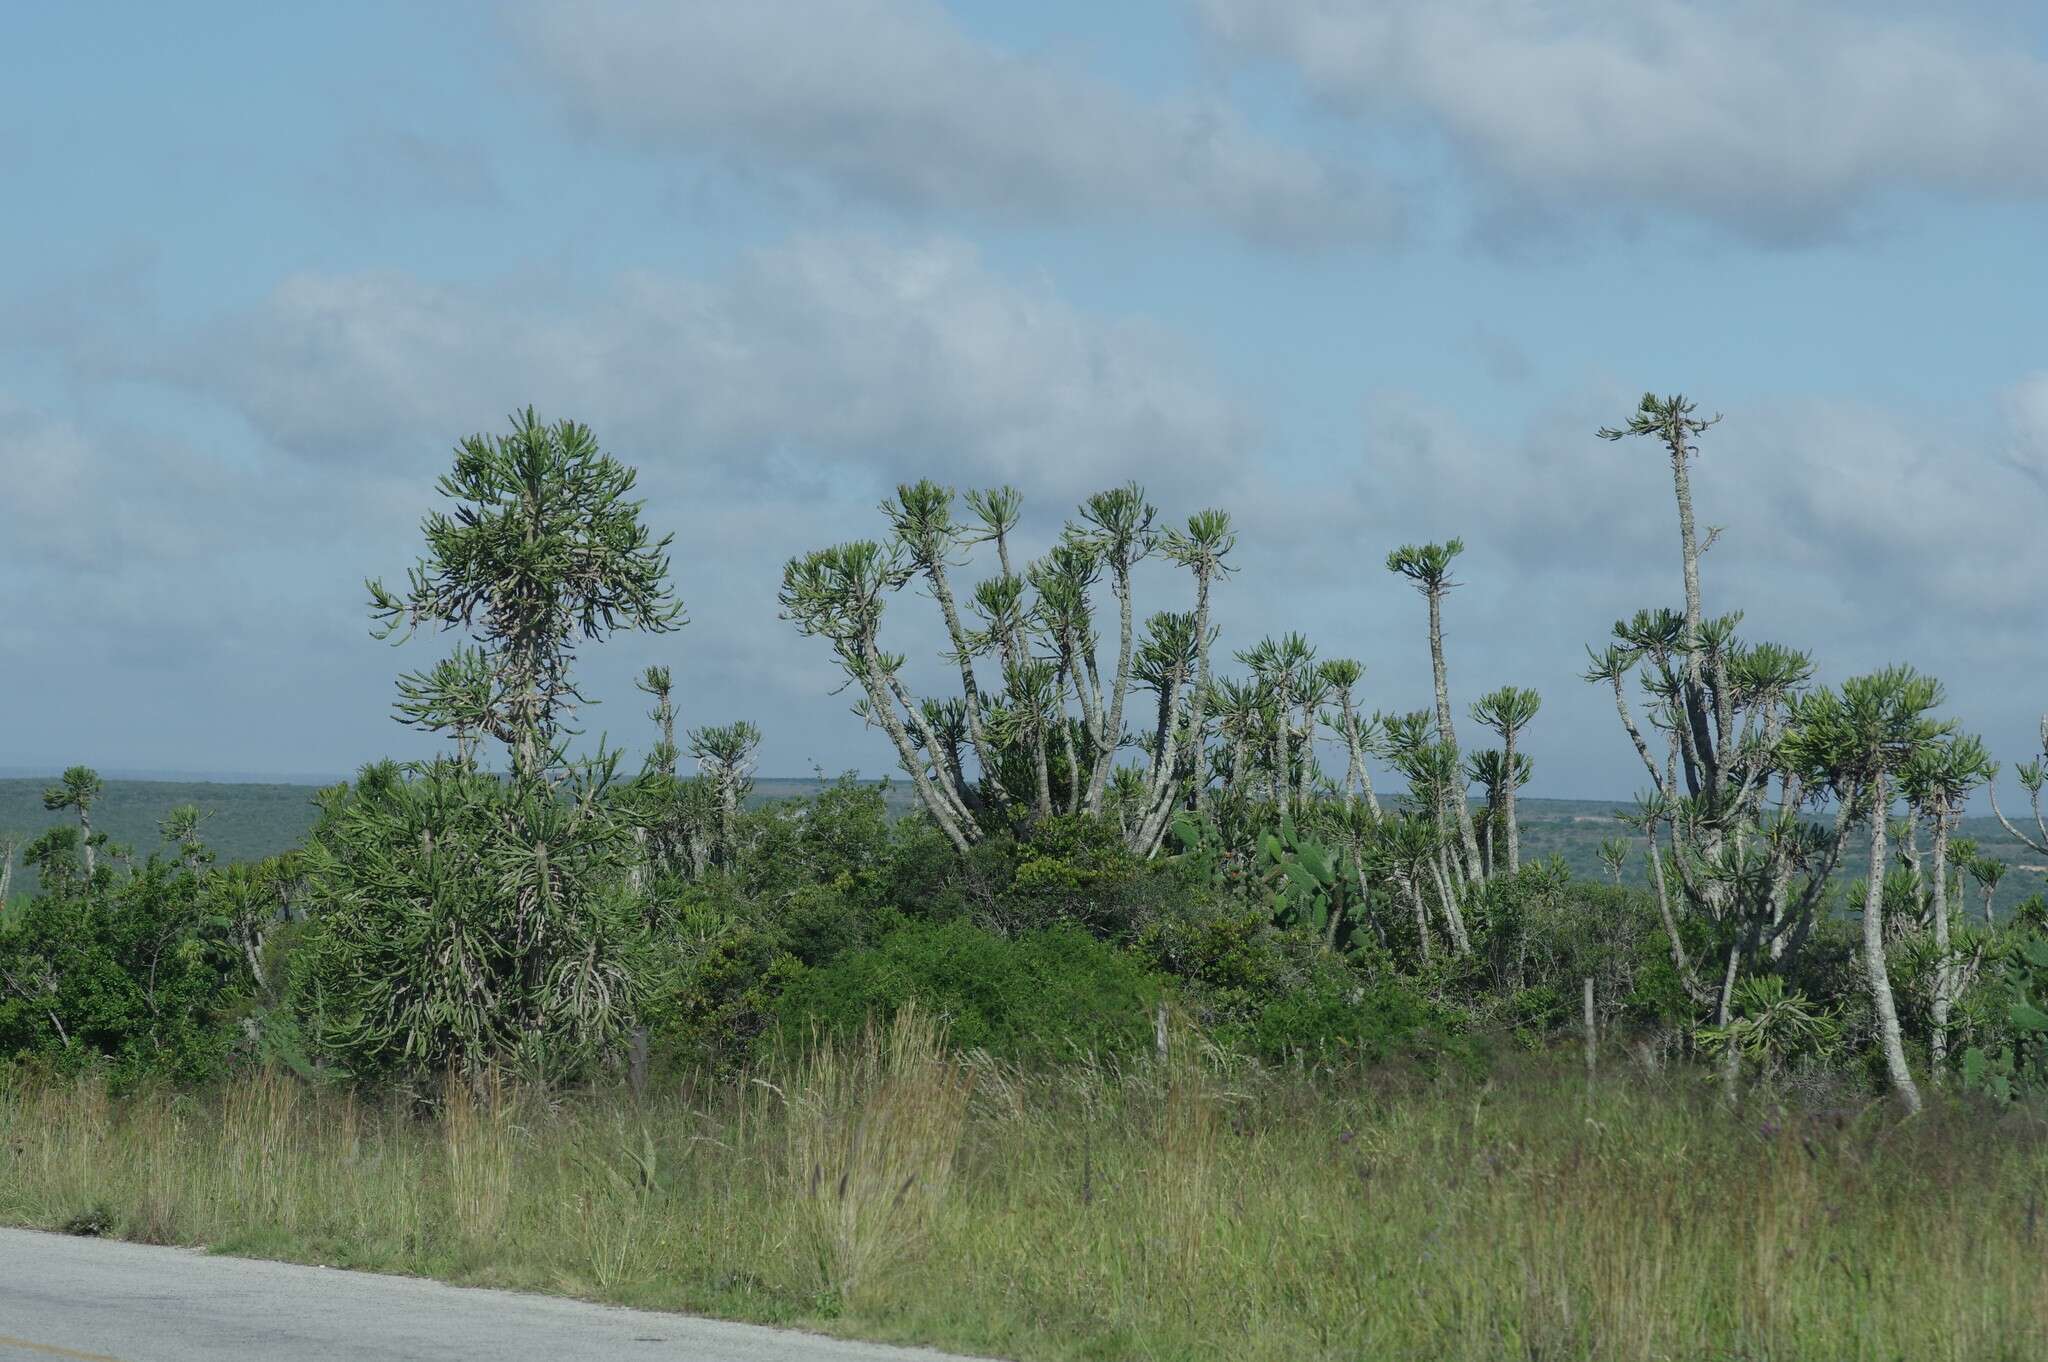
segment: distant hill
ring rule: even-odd
[[[316,784],[110,779],[95,813],[95,825],[140,857],[162,845],[157,823],[175,806],[189,802],[212,814],[203,836],[225,861],[258,859],[300,845],[314,822]],[[1633,806],[1621,802],[1526,798],[1519,801],[1524,860],[1541,860],[1559,854],[1577,876],[1604,878],[1597,850],[1602,839],[1629,835],[1615,815]],[[1964,819],[1960,835],[1978,840],[1980,852],[2010,866],[1995,904],[2000,911],[2043,889],[2046,867],[1989,817]],[[40,793],[55,777],[0,778],[0,830],[18,830],[33,835],[70,817],[43,810]],[[815,778],[761,777],[756,779],[752,804],[810,796],[827,783]],[[1630,857],[1623,876],[1629,883],[1648,883],[1640,839],[1630,838]],[[887,787],[890,810],[900,815],[914,807],[914,792],[900,779]],[[35,877],[17,864],[14,893],[33,893]],[[1846,873],[1854,876],[1861,859],[1852,854]],[[1967,904],[1974,912],[1979,902],[1971,885]]]

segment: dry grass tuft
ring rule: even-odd
[[[840,1302],[851,1303],[882,1274],[903,1264],[928,1237],[950,1186],[974,1081],[970,1067],[946,1053],[943,1026],[913,1006],[905,1006],[885,1030],[872,1022],[850,1045],[823,1040],[794,1073],[782,1093],[786,1109],[787,1166],[797,1236],[818,1269],[820,1287]]]

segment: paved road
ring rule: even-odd
[[[940,1353],[847,1342],[788,1331],[490,1290],[456,1288],[423,1280],[205,1255],[192,1251],[0,1229],[0,1362],[329,1362],[452,1362],[460,1358],[501,1362],[947,1362]]]

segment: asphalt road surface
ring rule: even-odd
[[[417,1279],[204,1255],[196,1252],[0,1228],[0,1362],[322,1362],[345,1359],[373,1362],[451,1362],[460,1358],[502,1362],[947,1362],[944,1354],[843,1341],[783,1330],[498,1291],[452,1287]]]

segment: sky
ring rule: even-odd
[[[1721,530],[1703,565],[1708,609],[1745,611],[1744,635],[1810,650],[1824,682],[1905,661],[1946,681],[1950,711],[2009,765],[2039,751],[2048,543],[2048,17],[2031,4],[1728,0],[1041,0],[780,0],[48,6],[12,12],[0,76],[0,754],[5,766],[335,774],[435,747],[390,718],[393,677],[429,664],[448,639],[372,640],[363,579],[403,580],[455,444],[524,408],[581,421],[639,474],[644,518],[670,549],[687,627],[583,648],[584,733],[638,751],[652,733],[631,677],[653,661],[673,668],[682,724],[759,723],[763,774],[889,770],[888,744],[851,714],[827,646],[777,618],[780,565],[798,552],[883,531],[877,504],[904,479],[1023,491],[1022,548],[1040,551],[1087,493],[1135,478],[1169,520],[1219,505],[1239,524],[1236,572],[1218,592],[1219,657],[1286,629],[1365,664],[1364,708],[1400,712],[1430,703],[1424,602],[1382,565],[1397,544],[1461,536],[1468,546],[1445,617],[1454,704],[1506,683],[1538,689],[1530,795],[1626,799],[1643,782],[1609,694],[1580,677],[1616,618],[1681,599],[1669,466],[1652,446],[1595,439],[1652,388],[1720,413],[1693,470],[1700,520]],[[940,680],[933,603],[906,589],[883,626],[920,683]],[[1141,579],[1140,612],[1188,608],[1187,581],[1156,565]]]

